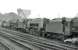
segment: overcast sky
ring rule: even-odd
[[[31,12],[30,18],[34,18],[41,17],[41,18],[46,17],[52,19],[53,18],[65,16],[66,17],[72,17],[76,16],[76,15],[78,12],[78,0],[0,0],[0,12],[4,13],[11,12],[16,12],[16,9],[19,8],[26,9],[30,9],[32,13]]]

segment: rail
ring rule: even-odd
[[[64,45],[66,44],[61,44],[51,41],[41,38],[37,37],[33,37],[33,36],[22,33],[14,31],[3,29],[2,31],[5,33],[7,32],[8,33],[12,35],[22,41],[26,41],[25,42],[27,41],[25,40],[30,41],[34,44],[41,46],[45,48],[50,48],[51,49],[56,48],[57,50],[59,49],[66,50],[70,50],[68,49],[72,50],[70,49],[74,50],[78,50],[78,48],[72,46]],[[4,31],[5,31],[6,32],[4,32]]]

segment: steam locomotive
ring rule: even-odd
[[[12,29],[26,33],[38,36],[50,38],[55,38],[60,39],[66,37],[71,37],[78,36],[78,19],[77,18],[73,18],[73,19],[67,21],[65,18],[66,22],[62,23],[63,20],[62,19],[60,20],[55,19],[51,20],[44,18],[45,19],[38,18],[36,19],[26,19],[26,21],[19,22],[17,19],[17,21],[13,23],[14,22],[7,22],[9,23],[5,22],[2,22],[2,27],[6,27]]]

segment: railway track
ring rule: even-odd
[[[0,32],[0,35],[9,39],[19,44],[24,47],[28,46],[27,43],[30,45],[32,45],[32,43],[29,44],[30,41],[28,41],[24,43],[24,42],[20,40],[19,41],[17,37],[6,34],[8,32],[2,33],[5,31],[1,31],[3,32]],[[30,48],[30,50],[33,49],[31,50],[47,50],[45,48],[43,49],[43,47],[36,45],[34,45],[27,48]],[[34,47],[34,48],[31,47],[35,46]],[[10,48],[12,47],[8,47]],[[9,34],[10,34],[10,33],[9,32]],[[14,39],[14,37],[15,37],[15,38]],[[20,39],[20,38],[19,37],[19,39]],[[10,49],[10,50],[11,50],[12,49]]]
[[[0,42],[0,50],[11,50],[9,48]]]
[[[50,48],[50,47],[48,47],[47,46],[42,44],[41,46],[40,43],[36,43],[36,42],[31,42],[31,44],[33,44],[33,46],[37,46],[38,47],[41,48],[40,50],[42,49],[42,50],[58,50],[59,48],[57,49],[58,48],[52,47]],[[27,40],[22,40],[20,37],[16,37],[15,38],[11,36],[9,34],[8,37],[9,39],[16,41],[19,39],[21,41],[26,43],[28,42],[29,43],[30,41]],[[3,33],[3,34],[0,34],[0,35],[6,36],[6,34]],[[17,38],[19,38],[17,39]],[[63,49],[62,50],[63,50]]]
[[[23,48],[23,50],[36,50],[34,49],[43,50],[40,48],[35,48],[37,47],[33,48],[35,49],[31,48],[33,46],[27,47],[29,46],[29,42],[28,45],[25,43],[17,39],[5,34],[1,34],[0,32],[0,35],[6,38],[7,38],[13,42],[17,45]],[[17,49],[12,49],[12,47],[10,46],[7,47],[11,49],[9,50],[15,50]],[[3,41],[1,43],[5,44],[7,43],[3,43]],[[7,46],[6,44],[5,46]],[[1,39],[0,38],[0,40],[1,40]],[[13,47],[14,47],[14,46],[13,45]]]
[[[64,45],[66,44],[61,44],[48,40],[42,38],[31,36],[33,35],[29,35],[18,32],[9,30],[4,29],[2,30],[5,34],[6,32],[12,35],[22,41],[27,41],[25,40],[29,41],[33,42],[32,43],[43,47],[44,48],[50,48],[51,49],[56,48],[56,50],[59,50],[57,49],[62,50],[78,50],[78,48],[72,46]]]
[[[17,42],[13,40],[9,39],[11,37],[7,38],[6,36],[8,35],[5,36],[1,35],[1,32],[0,35],[0,43],[7,47],[9,50],[32,50],[32,49],[25,46],[24,45]]]

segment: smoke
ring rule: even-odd
[[[19,8],[18,10],[17,8],[18,16],[20,16],[21,18],[25,18],[29,17],[30,13],[31,15],[31,10],[27,10]]]

